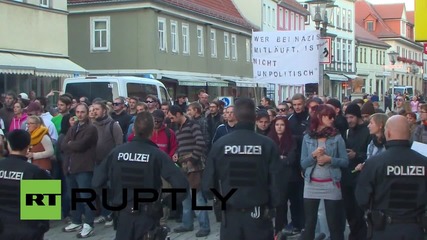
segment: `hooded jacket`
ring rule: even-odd
[[[96,164],[99,165],[112,149],[119,145],[123,143],[123,133],[120,126],[118,122],[114,121],[111,117],[107,116],[95,120],[92,124],[96,127],[98,135],[98,140],[96,146]],[[111,127],[111,123],[113,126]]]
[[[164,126],[157,130],[155,128],[151,137],[151,141],[155,143],[160,149],[166,153],[172,158],[172,157],[175,153],[177,149],[178,145],[177,146],[176,136],[173,130]],[[167,133],[166,135],[166,130],[170,132],[170,136],[169,139]]]
[[[19,118],[15,115],[12,120],[9,128],[9,132],[10,132],[16,129],[21,129],[22,125],[26,120],[28,116],[26,113],[22,113],[21,117]]]

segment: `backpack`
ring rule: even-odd
[[[110,133],[112,137],[114,144],[116,145],[115,139],[113,131],[114,125],[117,121],[113,121],[115,120],[111,121],[109,125]]]

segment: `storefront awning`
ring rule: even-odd
[[[206,81],[208,86],[224,87],[228,87],[228,82],[215,78],[211,77],[196,77],[196,76],[193,78],[198,78]]]
[[[162,73],[162,77],[168,78],[170,79],[174,79],[178,81],[178,85],[183,86],[206,86],[207,81],[200,79],[196,79],[191,76],[179,75],[163,75]]]
[[[358,76],[357,75],[345,74],[346,77],[353,80],[357,78]]]
[[[242,78],[234,77],[223,77],[223,80],[230,81],[228,82],[233,82],[235,83],[237,87],[256,87],[257,85],[257,83],[251,80]]]
[[[348,81],[348,78],[342,75],[338,74],[333,74],[327,73],[329,74],[325,74],[329,77],[330,80],[336,81],[340,81],[344,82]]]
[[[8,53],[0,52],[0,73],[13,74],[26,74],[39,76],[52,77],[72,77],[76,75],[87,75],[87,71],[83,68],[66,58],[58,57],[51,57],[28,55],[13,53]]]

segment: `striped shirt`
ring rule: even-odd
[[[189,119],[187,119],[177,131],[176,129],[176,137],[178,145],[178,149],[177,150],[178,156],[182,156],[191,153],[193,160],[193,165],[198,171],[203,169],[202,159],[206,156],[204,154],[206,147],[205,141],[203,136],[199,125],[195,122]]]

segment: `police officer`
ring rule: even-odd
[[[116,239],[124,240],[143,239],[164,239],[165,235],[161,236],[165,232],[160,233],[159,229],[159,221],[161,217],[162,207],[157,201],[154,203],[137,203],[143,198],[158,198],[162,185],[162,177],[172,184],[172,188],[181,189],[185,192],[180,195],[178,193],[176,203],[180,203],[186,196],[185,189],[188,189],[188,181],[178,168],[174,165],[169,156],[158,148],[157,145],[149,140],[154,128],[154,123],[153,116],[148,112],[142,112],[137,114],[134,125],[135,137],[131,142],[121,145],[112,150],[107,157],[99,166],[95,171],[92,183],[95,188],[101,187],[108,182],[111,195],[108,197],[112,206],[121,206],[125,201],[125,208],[118,211],[118,221],[117,226]],[[158,196],[152,192],[148,193],[144,191],[148,189],[154,190],[154,192],[159,192]],[[142,191],[136,194],[135,191]]]
[[[269,138],[254,132],[255,118],[255,104],[251,99],[241,98],[235,102],[234,112],[238,122],[236,126],[236,130],[222,137],[215,142],[208,157],[202,181],[202,188],[207,197],[212,198],[211,189],[223,197],[217,196],[225,210],[223,210],[220,233],[220,239],[225,240],[233,239],[258,240],[273,239],[273,229],[271,217],[271,210],[280,205],[284,200],[285,183],[283,173],[284,168],[281,164],[276,144]]]
[[[373,231],[372,239],[423,239],[423,228],[422,224],[424,217],[425,209],[427,201],[427,186],[426,182],[427,162],[427,157],[420,154],[410,148],[410,132],[408,123],[405,117],[401,116],[393,116],[386,121],[385,132],[387,151],[370,158],[366,163],[359,177],[355,195],[358,203],[363,209],[368,210],[368,225],[372,227]]]
[[[27,154],[30,144],[30,134],[24,130],[14,130],[8,134],[8,147],[9,155],[7,158],[0,160],[0,221],[3,229],[0,233],[0,239],[40,240],[43,240],[44,233],[49,230],[49,222],[33,220],[30,221],[20,220],[20,180],[37,179],[41,180],[50,178],[47,172],[32,164],[27,162],[26,154]]]

